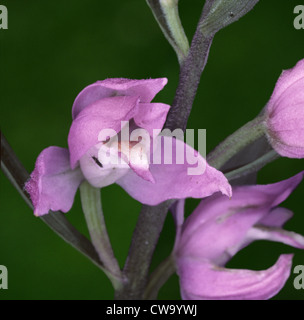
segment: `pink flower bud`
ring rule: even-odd
[[[278,153],[282,156],[293,158],[304,158],[304,59],[297,63],[295,67],[289,70],[284,70],[277,82],[271,98],[266,108],[266,132],[269,142],[275,150]]]

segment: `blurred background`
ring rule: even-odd
[[[71,107],[76,96],[84,87],[98,80],[115,77],[142,78],[168,77],[169,83],[154,101],[171,104],[178,81],[179,68],[175,54],[165,39],[144,0],[122,0],[102,1],[98,0],[8,1],[2,0],[1,4],[8,7],[8,30],[0,30],[0,108],[1,129],[17,154],[29,172],[33,170],[36,158],[43,149],[51,145],[67,147],[67,137],[71,121]],[[293,24],[295,16],[293,10],[299,1],[285,1],[270,0],[261,2],[248,14],[239,21],[219,32],[214,40],[188,125],[191,129],[207,129],[207,151],[212,150],[220,141],[257,115],[267,102],[282,70],[293,67],[297,61],[304,58],[304,30],[295,30]],[[36,218],[1,172],[0,213],[0,265],[8,266],[9,290],[0,290],[0,299],[113,299],[113,291],[110,283],[100,270],[51,231],[43,222]],[[141,205],[133,200],[119,186],[113,185],[102,190],[103,210],[114,250],[122,267],[126,258],[132,234]],[[259,241],[240,252],[227,266],[233,268],[264,269],[273,265],[281,253],[295,253],[293,266],[304,264],[304,252],[281,244]],[[304,160],[280,159],[264,168],[258,176],[259,183],[272,183],[289,177],[304,169]],[[203,6],[204,0],[180,0],[180,14],[187,34],[191,39]],[[294,211],[295,215],[285,228],[304,234],[303,183],[283,205]],[[153,262],[152,269],[169,254],[173,245],[175,230],[172,217],[168,215]],[[66,216],[81,232],[88,235],[81,209],[78,192],[73,208]],[[292,283],[296,275],[292,274],[285,287],[274,299],[304,299],[304,290],[295,290]],[[180,299],[178,280],[177,276],[173,276],[160,292],[159,299]],[[186,206],[188,214],[194,209],[199,200],[189,199]]]

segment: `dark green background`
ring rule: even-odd
[[[167,77],[170,82],[155,100],[171,104],[178,79],[178,66],[175,54],[164,38],[144,0],[88,0],[84,1],[60,0],[45,1],[21,0],[8,1],[0,0],[1,4],[6,5],[9,12],[9,30],[0,30],[0,67],[1,129],[28,170],[32,172],[36,158],[41,150],[51,145],[67,147],[67,136],[71,122],[71,106],[78,92],[90,83],[110,77],[146,78]],[[296,62],[304,57],[304,30],[295,30],[293,26],[293,9],[300,1],[282,0],[266,0],[259,3],[253,11],[237,22],[218,33],[214,41],[188,126],[195,129],[207,128],[207,147],[209,151],[226,136],[254,117],[268,101],[281,70],[294,66]],[[32,213],[12,186],[1,173],[0,214],[0,264],[8,266],[9,275],[9,290],[0,290],[0,299],[113,299],[113,291],[107,278],[83,256],[64,242],[36,217]],[[124,263],[140,206],[116,185],[101,190],[105,216],[113,246],[121,265]],[[257,269],[267,268],[273,264],[281,253],[295,253],[294,265],[304,264],[304,251],[263,241],[255,243],[241,252],[229,263],[229,267]],[[262,170],[259,176],[259,183],[271,183],[289,177],[303,169],[303,160],[280,159]],[[304,234],[303,183],[284,204],[296,213],[294,217],[285,228]],[[192,37],[204,0],[180,0],[180,12],[187,34]],[[171,251],[175,233],[172,219],[169,215],[154,259],[153,267]],[[79,193],[74,205],[66,217],[83,232],[87,232],[80,206]],[[304,299],[304,290],[294,290],[292,283],[294,277],[293,273],[284,289],[277,295],[277,299]],[[161,299],[180,299],[177,277],[172,277],[160,294]],[[192,211],[198,200],[187,200],[187,213]]]

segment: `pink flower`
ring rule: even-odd
[[[179,201],[173,210],[177,228],[177,233],[174,251],[177,270],[180,280],[182,299],[268,299],[277,294],[284,285],[289,276],[292,262],[292,254],[281,255],[278,260],[271,268],[261,271],[256,271],[237,269],[228,269],[223,266],[240,250],[256,240],[270,240],[284,243],[294,247],[304,249],[304,237],[293,232],[289,232],[282,229],[283,224],[291,218],[292,214],[288,209],[276,207],[287,198],[303,178],[303,172],[289,179],[270,185],[242,186],[233,188],[233,198],[229,199],[219,194],[214,195],[202,201],[183,224],[184,208],[183,200]]]
[[[272,146],[281,156],[285,156],[291,158],[304,158],[304,60],[300,60],[295,67],[282,73],[276,85],[271,98],[266,108],[266,131],[269,141]]]
[[[219,191],[229,196],[231,195],[231,188],[227,180],[222,173],[209,166],[203,158],[189,146],[171,137],[162,137],[173,144],[173,154],[178,150],[195,153],[198,162],[206,168],[204,174],[193,176],[187,174],[188,164],[167,163],[164,159],[156,163],[148,159],[152,156],[149,147],[145,148],[145,144],[153,138],[155,129],[162,130],[169,109],[168,105],[160,103],[151,103],[152,98],[167,84],[167,78],[145,80],[109,79],[97,82],[85,88],[77,97],[74,103],[72,111],[73,119],[68,138],[69,149],[50,147],[42,151],[38,158],[30,179],[25,186],[31,197],[35,209],[34,213],[38,216],[47,214],[49,210],[66,212],[71,209],[75,194],[81,182],[85,179],[95,187],[100,188],[115,182],[121,186],[133,197],[144,204],[155,205],[169,199],[177,199],[189,197],[202,198]],[[127,139],[115,144],[115,137],[124,135],[120,132],[122,122],[128,123],[131,131],[142,127],[149,134],[144,143],[139,144]],[[104,141],[100,139],[100,134],[103,130],[107,130],[110,140]],[[104,162],[109,155],[121,161],[116,164]],[[164,152],[164,146],[160,143],[157,150],[162,152],[165,158],[169,155]],[[126,152],[131,148],[131,153]]]

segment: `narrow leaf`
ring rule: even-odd
[[[251,10],[257,4],[259,0],[208,0],[205,5],[203,14],[204,18],[200,23],[200,27],[204,35],[213,35],[220,30],[234,22],[238,20]]]

